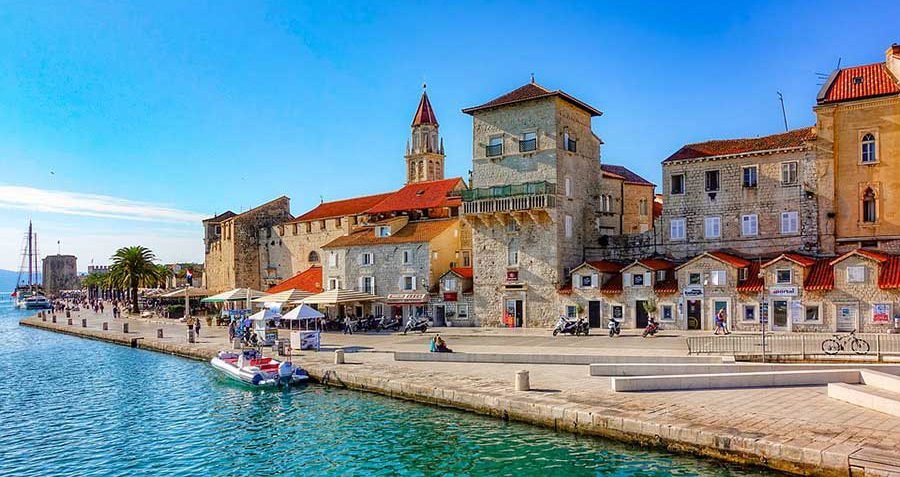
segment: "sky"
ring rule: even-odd
[[[146,245],[164,262],[203,261],[202,219],[230,209],[238,213],[282,195],[290,196],[292,211],[297,216],[322,201],[394,190],[405,180],[403,153],[424,81],[439,122],[447,154],[445,175],[468,177],[472,147],[471,118],[459,110],[490,100],[528,82],[531,74],[546,88],[563,90],[605,112],[593,121],[594,132],[603,139],[602,162],[624,165],[657,184],[660,180],[660,162],[684,144],[717,138],[750,137],[780,132],[784,127],[777,91],[783,92],[789,127],[813,126],[815,97],[825,75],[836,67],[883,61],[886,47],[900,40],[900,2],[759,1],[627,2],[222,2],[182,1],[88,2],[70,1],[13,1],[0,3],[0,224],[0,269],[18,269],[27,221],[33,220],[41,254],[75,254],[81,271],[91,264],[107,264],[119,246]]]

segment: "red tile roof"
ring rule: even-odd
[[[621,165],[601,164],[601,168],[603,172],[613,174],[623,178],[628,183],[642,185],[653,186],[655,185],[632,171]]]
[[[654,292],[658,295],[673,294],[678,292],[678,285],[676,275],[672,272],[668,272],[666,280],[661,281],[657,281],[654,285]]]
[[[760,264],[758,261],[750,262],[745,280],[739,280],[736,290],[741,293],[757,293],[763,291],[764,287],[764,278],[760,276]]]
[[[852,250],[832,260],[831,263],[833,265],[851,256],[857,255],[874,260],[880,263],[883,263],[889,260],[892,256],[883,252],[861,248],[859,249]]]
[[[882,289],[896,289],[900,288],[900,256],[893,256],[881,265],[881,270],[879,276],[879,287]]]
[[[571,283],[569,283],[557,289],[557,293],[561,295],[571,295],[573,291],[573,289]]]
[[[423,91],[422,96],[413,120],[412,126],[415,126],[425,124],[431,124],[437,126],[438,123],[426,92]]]
[[[817,99],[818,104],[831,103],[889,95],[900,94],[900,85],[897,78],[892,76],[884,63],[876,63],[867,65],[857,66],[841,69],[834,72],[824,86]]]
[[[719,251],[712,251],[705,254],[731,265],[737,268],[744,268],[750,266],[751,262],[738,256],[723,252]]]
[[[320,203],[318,206],[293,220],[293,222],[303,222],[338,217],[350,216],[363,214],[367,210],[385,199],[393,193],[378,194],[360,197]]]
[[[390,194],[380,202],[372,206],[364,212],[370,214],[385,213],[398,211],[419,210],[451,206],[460,206],[462,197],[448,197],[448,193],[463,186],[462,178],[457,178],[408,184],[396,192]]]
[[[662,202],[658,200],[654,200],[653,205],[653,218],[654,220],[662,216],[663,208],[663,204]]]
[[[818,259],[812,266],[808,273],[803,285],[805,290],[831,290],[834,286],[834,271],[831,259]]]
[[[669,269],[674,268],[675,264],[669,260],[657,258],[648,258],[646,259],[637,260],[636,264],[637,263],[652,271],[665,270]]]
[[[611,277],[605,283],[600,286],[600,290],[602,294],[617,294],[623,291],[622,279],[622,275],[617,273]]]
[[[605,273],[615,273],[620,272],[625,265],[621,263],[612,261],[604,260],[600,260],[598,261],[590,261],[584,262],[587,264],[596,269],[597,271]]]
[[[322,284],[323,275],[321,266],[311,266],[310,268],[268,289],[266,293],[276,293],[293,289],[299,290],[312,293],[320,293],[324,290]]]
[[[473,279],[473,267],[455,267],[451,269],[451,271],[462,278],[467,279]]]
[[[588,112],[593,116],[601,116],[602,112],[571,96],[560,90],[551,91],[537,84],[533,82],[534,81],[481,105],[464,109],[461,111],[466,114],[470,114],[482,110],[525,101],[554,96],[558,96]]]
[[[340,236],[322,247],[324,248],[349,247],[369,245],[380,245],[406,243],[428,242],[432,239],[458,223],[458,219],[433,219],[421,221],[413,221],[386,237],[375,237],[374,227],[367,227],[361,228],[345,236]]]
[[[752,138],[715,140],[686,145],[664,160],[663,163],[689,159],[748,153],[802,147],[808,142],[815,139],[816,133],[813,126],[767,136]]]

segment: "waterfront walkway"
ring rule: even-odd
[[[828,398],[825,386],[632,393],[610,392],[608,378],[589,376],[588,366],[415,362],[395,362],[390,351],[426,351],[432,332],[425,335],[377,335],[324,333],[321,353],[297,352],[295,358],[315,377],[334,384],[530,422],[564,430],[607,436],[618,439],[813,475],[848,475],[851,458],[867,453],[883,460],[900,462],[900,419]],[[684,356],[686,352],[685,332],[646,339],[630,334],[619,338],[552,336],[545,330],[439,329],[455,351],[512,353],[654,355]],[[197,344],[188,344],[186,326],[178,322],[112,318],[88,312],[74,313],[72,327],[61,314],[57,326],[31,317],[25,323],[127,344],[138,337],[140,346],[203,359],[228,346],[225,327],[203,327]],[[533,391],[515,392],[513,386],[515,371],[528,369]],[[333,350],[340,348],[348,351],[346,365],[333,365]],[[103,321],[111,323],[109,333],[99,330]],[[122,335],[122,324],[129,322],[130,334]],[[88,329],[81,329],[81,317],[88,319]],[[889,475],[867,469],[867,475]],[[160,327],[165,338],[155,338]]]

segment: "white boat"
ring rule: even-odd
[[[229,377],[246,384],[254,386],[270,386],[295,384],[307,381],[309,377],[305,370],[286,361],[279,361],[272,358],[264,357],[259,351],[252,349],[241,352],[221,351],[211,361],[211,365]]]
[[[50,300],[43,296],[39,295],[34,295],[36,296],[31,296],[23,300],[22,305],[23,308],[31,310],[42,310],[51,309],[52,307]]]

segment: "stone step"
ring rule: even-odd
[[[900,417],[900,393],[889,391],[868,385],[864,384],[828,383],[828,397],[839,400],[855,405],[879,412]]]
[[[540,352],[536,353],[467,353],[463,352],[445,353],[417,352],[407,352],[395,351],[394,356],[395,361],[463,362],[472,363],[544,364],[561,365],[588,365],[596,363],[724,363],[727,359],[720,357],[702,356],[633,356],[611,355],[559,354],[553,354]]]
[[[896,393],[900,393],[900,378],[895,374],[900,374],[900,373],[894,373],[886,369],[879,369],[878,370],[870,369],[864,369],[861,373],[863,382],[869,386],[890,391]]]
[[[734,363],[730,364],[718,363],[693,363],[685,362],[667,363],[660,360],[652,363],[591,363],[589,373],[593,376],[645,376],[668,375],[707,374],[783,371],[841,369],[847,369],[848,364],[798,364],[776,363]],[[900,374],[900,365],[867,365],[867,369],[873,369],[885,373]],[[900,378],[896,378],[898,386],[900,390]]]
[[[709,374],[669,375],[625,377],[610,377],[611,390],[618,392],[719,389],[733,389],[755,387],[777,387],[819,385],[823,386],[832,383],[860,384],[863,380],[859,369],[845,369],[833,370],[820,370],[783,371]]]

